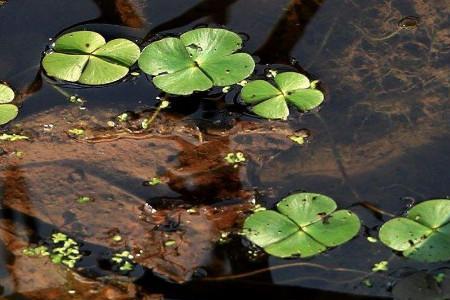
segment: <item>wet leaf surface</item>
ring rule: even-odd
[[[316,255],[324,251],[330,247],[335,247],[348,241],[354,237],[359,231],[360,227],[360,221],[358,217],[350,211],[344,210],[335,211],[337,207],[335,202],[330,198],[324,195],[309,193],[298,193],[287,197],[280,201],[277,205],[278,212],[270,210],[266,210],[254,213],[245,220],[244,227],[244,233],[248,239],[265,250],[269,254],[279,257],[307,257]]]
[[[95,32],[89,31],[79,31],[65,34],[57,38],[52,49],[53,51],[45,55],[42,61],[42,65],[47,74],[58,79],[71,82],[77,82],[89,85],[100,85],[115,82],[127,75],[131,66],[138,60],[140,53],[139,47],[131,41],[122,38],[116,39],[106,42],[103,36]]]
[[[442,199],[424,201],[410,209],[406,217],[396,218],[389,221],[382,226],[380,230],[380,240],[385,244],[391,248],[398,251],[402,251],[405,256],[416,260],[428,262],[447,261],[450,259],[450,228],[449,224],[450,218],[450,200]]]
[[[252,57],[245,53],[234,53],[242,48],[242,40],[240,36],[228,30],[215,28],[201,28],[184,33],[178,38],[166,38],[152,43],[144,49],[139,60],[139,66],[146,73],[154,76],[153,81],[156,87],[170,94],[183,95],[189,95],[196,91],[205,91],[215,86],[226,86],[235,84],[246,78],[253,72],[255,65]]]
[[[269,119],[279,119],[286,120],[289,115],[288,103],[295,106],[299,110],[303,112],[313,109],[320,105],[324,101],[324,96],[322,92],[312,87],[308,78],[304,75],[293,72],[284,72],[275,75],[274,80],[276,87],[267,81],[261,80],[250,81],[242,90],[241,97],[245,103],[254,105],[251,111],[260,116]]]

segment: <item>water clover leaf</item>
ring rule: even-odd
[[[257,80],[249,82],[241,91],[241,95],[242,99],[246,104],[253,105],[252,111],[259,116],[269,119],[279,119],[286,120],[289,114],[288,103],[294,106],[301,111],[308,111],[320,105],[324,99],[323,93],[312,86],[308,78],[301,74],[294,72],[286,72],[277,74],[274,78],[274,85],[264,80]]]
[[[89,85],[100,85],[114,82],[126,76],[131,66],[138,60],[140,53],[139,47],[134,43],[126,39],[119,38],[106,42],[103,36],[95,32],[89,31],[78,31],[65,34],[58,38],[55,42],[53,47],[53,51],[45,55],[42,62],[43,68],[49,76],[59,79],[71,82],[77,82]]]
[[[249,216],[244,223],[244,233],[247,238],[255,244],[261,247],[268,253],[275,256],[284,258],[291,257],[307,257],[316,255],[328,249],[342,244],[350,240],[359,232],[360,226],[360,220],[355,214],[347,210],[340,210],[336,211],[336,203],[330,198],[323,195],[311,193],[298,193],[285,198],[277,204],[277,211],[271,210],[258,211]]]
[[[189,95],[196,91],[205,91],[215,86],[227,86],[238,83],[249,76],[254,70],[255,62],[249,54],[235,52],[242,48],[242,40],[239,35],[228,30],[215,28],[200,28],[182,34],[179,38],[169,37],[152,43],[144,49],[138,63],[140,68],[147,74],[154,76],[153,81],[156,87],[168,93],[178,95]]]
[[[14,99],[15,95],[14,91],[8,86],[0,83],[0,103],[8,103],[12,101]]]
[[[15,94],[13,90],[8,86],[0,83],[0,125],[3,125],[9,122],[15,118],[18,114],[18,109],[16,105],[9,103],[15,98]]]
[[[393,249],[402,252],[404,256],[420,261],[427,262],[434,262],[450,260],[450,200],[442,199],[424,201],[409,210],[406,216],[392,219],[387,222],[380,228],[379,237],[384,244]]]

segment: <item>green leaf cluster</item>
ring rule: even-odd
[[[100,85],[118,81],[129,73],[130,67],[137,61],[141,70],[150,75],[155,86],[164,92],[175,95],[189,95],[198,91],[206,91],[214,87],[228,87],[243,81],[253,73],[256,64],[250,54],[239,52],[243,45],[242,38],[236,33],[220,28],[199,28],[184,33],[177,37],[167,37],[151,43],[140,53],[139,47],[134,43],[125,39],[116,39],[106,42],[103,36],[98,33],[90,31],[78,31],[65,34],[55,40],[50,52],[45,55],[41,63],[47,75],[61,80],[91,85]],[[310,82],[306,76],[295,72],[277,73],[273,70],[273,84],[263,80],[250,81],[241,91],[242,101],[252,106],[252,111],[259,116],[270,119],[287,119],[289,112],[288,103],[302,111],[308,111],[320,105],[324,99],[323,93],[315,88],[315,82]]]

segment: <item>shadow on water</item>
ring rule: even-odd
[[[261,58],[263,63],[281,63],[288,64],[292,63],[292,51],[294,47],[300,39],[310,20],[314,18],[315,13],[318,11],[325,0],[291,0],[284,13],[281,17],[276,25],[272,29],[268,37],[265,42],[254,54]]]
[[[139,28],[143,27],[146,23],[142,16],[141,12],[138,11],[139,6],[138,8],[135,4],[138,2],[130,0],[93,0],[98,7],[101,12],[101,16],[90,22],[95,23],[106,23],[131,27],[135,28]]]
[[[192,23],[206,17],[213,23],[220,25],[226,25],[228,21],[228,8],[239,0],[218,1],[214,0],[203,0],[198,4],[178,16],[151,29],[148,34],[144,38],[145,41],[151,39],[153,35],[163,32],[172,30],[179,27]]]

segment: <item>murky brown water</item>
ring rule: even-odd
[[[159,299],[161,294],[178,299],[222,299],[247,294],[251,297],[289,299],[354,299],[374,297],[391,297],[391,287],[399,279],[416,270],[432,271],[447,268],[448,264],[418,264],[396,255],[379,243],[368,243],[366,236],[376,236],[379,226],[393,215],[401,214],[415,201],[449,196],[450,171],[449,141],[450,4],[448,0],[337,1],[257,0],[87,1],[10,1],[0,7],[0,78],[20,92],[21,111],[19,118],[0,130],[28,135],[31,141],[0,142],[0,193],[2,201],[0,224],[0,284],[4,299]],[[171,100],[170,108],[160,113],[148,131],[136,132],[136,124],[153,113],[159,95],[143,75],[108,87],[88,89],[60,86],[67,95],[77,95],[87,102],[75,105],[40,74],[39,67],[42,52],[53,36],[72,27],[95,29],[108,37],[123,36],[143,41],[155,38],[155,34],[174,34],[205,24],[221,25],[249,37],[245,50],[260,58],[259,74],[269,67],[298,69],[320,79],[327,98],[319,112],[305,115],[294,114],[287,123],[262,121],[251,116],[234,103],[233,91],[224,97],[220,92]],[[300,190],[322,193],[333,197],[340,207],[350,207],[362,218],[364,229],[359,236],[347,244],[307,260],[283,260],[251,253],[244,239],[235,234],[228,243],[219,243],[222,232],[237,231],[255,201],[269,208],[287,194]],[[23,248],[47,238],[55,231],[65,232],[81,243],[87,257],[71,272],[44,259],[22,256]],[[136,269],[125,277],[114,271],[107,259],[111,253],[126,248],[139,255]],[[243,151],[249,159],[245,166],[231,169],[222,159],[230,151]],[[294,145],[286,136],[305,128],[312,133],[306,145]],[[372,264],[389,259],[390,272],[371,274]],[[130,120],[113,128],[106,124],[124,112],[129,112]],[[144,183],[156,175],[164,179],[161,185],[147,187]],[[85,135],[77,138],[66,133],[71,128],[84,128]],[[78,204],[76,198],[87,195],[93,199],[89,204]],[[374,285],[370,288],[360,282],[368,276]],[[124,238],[118,242],[111,240],[118,233]],[[409,16],[418,22],[404,21]]]

